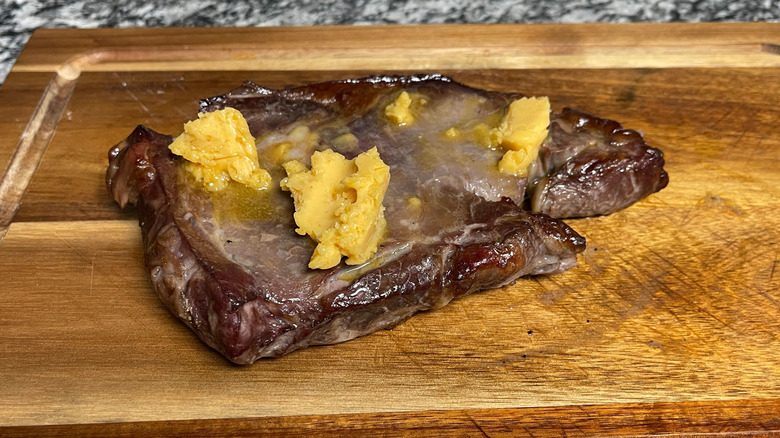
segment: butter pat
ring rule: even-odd
[[[268,172],[260,167],[254,138],[250,132],[246,120],[238,110],[231,108],[207,113],[200,113],[197,120],[191,121],[184,125],[184,132],[170,144],[169,149],[174,153],[186,159],[185,168],[210,191],[218,191],[224,189],[232,180],[255,189],[265,189],[269,186],[271,178]]]
[[[385,107],[385,116],[393,123],[398,126],[405,126],[413,124],[416,120],[415,114],[428,102],[425,96],[415,93],[410,95],[408,92],[404,91],[399,94],[395,101]]]
[[[318,243],[308,266],[313,269],[326,269],[338,265],[343,255],[347,257],[346,263],[352,265],[364,263],[375,253],[387,227],[382,203],[390,178],[389,167],[382,162],[377,150],[373,148],[351,160],[331,150],[314,153],[311,158],[311,170],[298,161],[289,161],[283,165],[288,177],[281,181],[281,189],[291,192],[295,206],[294,219],[298,227],[295,232],[302,235],[308,235]]]
[[[359,146],[359,139],[352,133],[348,132],[338,136],[332,140],[333,146],[342,151],[348,151],[353,152],[357,150]]]
[[[499,172],[518,176],[527,176],[527,168],[533,160],[526,152],[525,150],[510,150],[505,152],[498,165]]]
[[[510,105],[497,130],[497,140],[501,147],[505,149],[506,153],[499,163],[499,171],[519,176],[525,176],[529,165],[537,158],[540,147],[547,135],[550,122],[550,105],[547,97],[540,98],[523,98],[513,101]]]
[[[495,150],[499,148],[501,140],[501,132],[496,128],[491,128],[487,123],[480,123],[472,128],[472,133],[476,142],[480,145],[492,150]]]
[[[461,133],[458,129],[454,127],[451,127],[444,132],[444,136],[449,139],[453,140],[457,139],[461,137]]]

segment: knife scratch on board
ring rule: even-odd
[[[119,80],[122,87],[125,92],[129,95],[132,100],[136,102],[147,115],[154,118],[154,114],[150,110],[137,96],[129,87],[129,83],[121,79],[117,73],[112,74]]]

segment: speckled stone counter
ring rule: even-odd
[[[264,26],[352,24],[357,25],[447,23],[653,22],[752,21],[780,21],[780,0],[555,0],[549,1],[527,0],[329,0],[275,1],[271,0],[222,2],[214,0],[130,0],[122,2],[99,0],[0,0],[0,84],[4,80],[32,32],[38,28],[74,27],[79,28],[112,27],[223,26]]]

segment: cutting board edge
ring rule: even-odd
[[[567,432],[580,434],[607,436],[625,436],[675,434],[704,434],[725,435],[736,433],[780,434],[780,399],[734,399],[736,400],[604,404],[517,408],[403,411],[337,415],[282,416],[112,423],[17,426],[0,427],[0,434],[7,437],[51,436],[68,437],[100,436],[105,437],[133,436],[137,434],[167,436],[195,433],[211,436],[297,436],[314,433],[330,436],[361,436],[367,432],[373,435],[392,436],[404,432],[404,436],[429,436],[432,432],[439,436],[487,436],[510,433],[514,436],[558,436]]]

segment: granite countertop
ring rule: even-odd
[[[545,2],[536,0],[292,0],[242,0],[227,2],[212,0],[130,0],[122,2],[111,2],[104,0],[0,0],[0,85],[32,33],[36,28],[155,27],[178,26],[260,26],[349,24],[354,25],[450,23],[652,22],[755,21],[780,21],[780,2],[775,0],[554,0]]]

